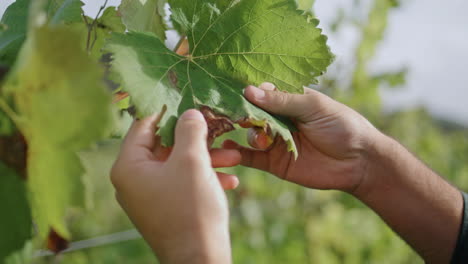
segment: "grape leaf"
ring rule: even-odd
[[[28,11],[30,0],[18,0],[9,6],[6,10],[0,22],[0,23],[4,24],[7,29],[0,33],[0,62],[7,65],[12,65],[15,60],[21,46],[25,39],[27,27],[28,20],[27,19]]]
[[[68,239],[70,235],[66,227],[65,220],[67,209],[75,205],[81,205],[83,201],[81,176],[83,169],[76,152],[88,147],[97,140],[108,134],[111,128],[111,98],[102,83],[102,69],[88,57],[81,44],[81,34],[66,26],[42,26],[31,31],[27,41],[23,47],[13,72],[6,81],[4,88],[6,95],[13,97],[19,118],[22,122],[20,127],[28,142],[28,182],[34,219],[37,225],[40,238],[45,238],[51,229],[63,237]]]
[[[98,18],[97,24],[98,28],[102,28],[106,30],[108,32],[125,32],[125,26],[122,22],[122,18],[120,17],[116,8],[111,6],[105,9],[101,17]]]
[[[82,21],[82,7],[84,4],[79,0],[48,0],[45,8],[47,8],[46,13],[48,18],[51,25],[55,25],[63,23],[67,24],[74,23]]]
[[[95,205],[94,202],[99,193],[105,193],[112,192],[110,181],[102,181],[101,179],[108,177],[108,176],[120,150],[121,140],[111,139],[100,142],[92,148],[81,151],[78,154],[86,173],[82,176],[84,185],[86,189],[85,193],[86,195],[86,209],[95,209]],[[102,192],[104,190],[107,192]]]
[[[92,18],[87,17],[87,20],[90,25],[82,24],[76,24],[84,31],[83,39],[87,39],[89,37],[89,41],[82,41],[86,46],[89,45],[88,49],[91,57],[97,60],[101,59],[102,55],[102,48],[104,45],[107,38],[109,38],[112,32],[125,32],[125,26],[122,21],[117,12],[116,8],[111,6],[105,9],[102,15],[95,22],[94,27],[91,27],[94,22]],[[92,31],[88,34],[88,30]]]
[[[297,1],[298,9],[301,10],[308,11],[308,12],[312,11],[315,0],[295,0]]]
[[[167,49],[162,41],[148,34],[133,32],[126,34],[114,34],[106,49],[114,54],[113,69],[120,76],[123,89],[129,93],[140,115],[148,115],[161,110],[163,105],[167,105],[167,113],[161,124],[160,134],[164,145],[172,145],[173,127],[177,116],[187,109],[209,107],[217,114],[226,116],[235,122],[245,118],[253,119],[259,127],[269,125],[274,135],[279,134],[290,144],[290,150],[295,150],[291,135],[287,126],[276,118],[254,106],[244,99],[242,91],[246,84],[258,85],[266,80],[275,83],[280,90],[302,94],[304,85],[317,82],[315,78],[324,72],[333,59],[326,42],[326,38],[317,27],[318,21],[309,19],[302,11],[298,11],[294,0],[254,0],[226,1],[183,1],[175,0],[170,1],[173,20],[188,38],[190,46],[190,56],[182,57]]]
[[[163,40],[165,39],[165,34],[166,26],[164,20],[165,13],[164,6],[167,1],[163,0],[122,0],[121,4],[119,7],[119,11],[122,17],[122,22],[126,25],[128,30],[138,31],[143,32],[151,32]]]
[[[28,26],[28,16],[31,4],[31,0],[18,0],[7,8],[0,22],[2,24],[6,25],[7,30],[0,32],[0,63],[12,66],[22,45],[25,40]],[[81,21],[81,10],[82,2],[79,0],[47,0],[43,7],[45,10],[47,20],[51,24],[72,23]]]
[[[2,216],[0,219],[0,232],[1,236],[0,243],[0,262],[3,262],[6,257],[15,251],[20,250],[26,241],[31,237],[32,223],[30,210],[26,195],[26,189],[24,183],[16,173],[0,162],[0,211],[2,212]]]

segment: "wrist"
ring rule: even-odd
[[[375,129],[370,133],[368,135],[368,140],[366,148],[363,155],[365,163],[361,181],[357,187],[353,190],[351,194],[358,199],[362,201],[380,187],[384,184],[383,174],[382,170],[385,170],[385,157],[396,155],[398,155],[397,151],[398,143],[378,130],[379,129]]]
[[[208,230],[196,230],[193,232],[181,232],[181,235],[168,239],[164,242],[164,246],[160,247],[154,249],[157,255],[159,260],[162,264],[203,263],[209,264],[214,263],[231,263],[231,248],[228,227],[213,227]]]

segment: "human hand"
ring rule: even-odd
[[[176,128],[175,145],[173,151],[168,151],[159,145],[159,138],[154,136],[158,117],[154,116],[134,122],[121,148],[120,154],[112,169],[111,178],[116,190],[117,199],[135,225],[154,250],[161,263],[231,263],[228,225],[228,209],[225,195],[222,186],[226,189],[234,188],[239,183],[234,175],[216,174],[211,166],[234,166],[240,162],[240,154],[234,150],[215,150],[209,153],[207,147],[207,125],[201,113],[195,110],[189,110],[180,117]]]
[[[272,146],[266,150],[251,149],[240,146],[232,141],[224,142],[223,147],[227,149],[238,149],[242,156],[242,165],[267,171],[285,180],[316,189],[336,189],[353,193],[368,176],[367,171],[368,163],[367,156],[373,143],[375,135],[379,132],[364,117],[348,107],[333,100],[320,92],[307,88],[304,95],[292,94],[276,91],[274,86],[269,83],[264,83],[258,88],[250,86],[245,89],[245,97],[254,104],[273,114],[277,114],[291,118],[299,130],[292,134],[300,156],[295,160],[293,153],[287,151],[286,143],[280,138],[276,138]],[[258,141],[265,142],[260,135],[249,132],[251,145],[261,145]]]

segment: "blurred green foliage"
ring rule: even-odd
[[[243,264],[300,263],[347,264],[370,263],[423,263],[421,259],[369,209],[349,195],[333,191],[315,191],[284,182],[266,173],[240,167],[229,170],[240,176],[241,184],[237,190],[228,192],[231,212],[231,228],[234,263]],[[379,90],[382,86],[400,86],[404,84],[406,69],[374,75],[369,73],[368,66],[374,56],[385,33],[389,12],[398,12],[398,1],[382,0],[373,0],[373,5],[365,23],[354,23],[355,19],[344,11],[337,11],[339,22],[332,24],[332,31],[339,30],[340,23],[352,23],[362,31],[361,40],[355,51],[355,64],[340,66],[353,73],[347,82],[343,82],[338,72],[330,72],[322,81],[321,90],[358,110],[386,133],[398,140],[428,165],[464,191],[468,191],[468,138],[466,129],[435,120],[423,109],[416,109],[390,114],[382,112]],[[85,185],[92,189],[87,200],[88,211],[75,213],[71,220],[71,228],[75,238],[84,239],[129,229],[132,225],[115,201],[114,194],[106,173],[113,162],[105,152],[117,152],[119,141],[109,141],[86,153],[82,153],[81,158],[89,174],[84,179]],[[100,263],[155,263],[155,258],[142,239],[63,254],[58,257],[37,258],[33,263],[65,263],[69,264]],[[10,257],[8,264],[25,263],[21,255],[31,251],[29,243],[23,252]],[[237,136],[244,138],[244,132],[240,131]],[[99,164],[99,170],[94,170],[94,164]]]

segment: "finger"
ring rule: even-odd
[[[241,155],[241,165],[261,170],[270,172],[269,160],[269,156],[268,152],[257,150],[252,149],[241,146],[235,142],[231,140],[227,140],[223,142],[223,148],[228,149],[235,149],[239,151]]]
[[[196,156],[209,159],[209,155],[207,145],[207,139],[208,131],[207,124],[202,114],[197,110],[191,109],[182,114],[179,119],[176,126],[175,133],[175,141],[174,148],[172,152],[173,155],[178,156],[186,154]]]
[[[212,168],[231,167],[236,166],[240,164],[241,160],[241,155],[239,151],[235,149],[212,149],[210,152],[212,164]]]
[[[274,84],[267,82],[262,83],[259,87],[261,89],[270,91],[274,91],[276,90],[276,86]]]
[[[263,85],[258,88],[254,86],[248,86],[245,90],[244,95],[249,101],[271,113],[285,116],[297,119],[301,121],[306,121],[307,117],[312,113],[321,107],[321,96],[320,92],[304,94],[293,94],[265,89],[265,85]]]
[[[250,146],[251,146],[256,149],[261,150],[265,150],[269,149],[273,142],[272,136],[267,133],[264,128],[255,127],[249,129],[247,135],[247,140]]]
[[[231,190],[237,188],[239,184],[239,180],[237,176],[220,172],[216,172],[217,176],[221,185],[224,190]]]
[[[132,159],[145,158],[151,158],[152,154],[152,150],[156,142],[155,141],[156,124],[160,119],[160,115],[156,114],[140,120],[135,120],[129,130],[123,142],[121,154],[131,155]]]

